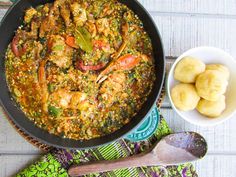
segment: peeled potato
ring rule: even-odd
[[[195,58],[188,56],[180,60],[177,64],[174,71],[174,77],[175,79],[180,81],[184,83],[194,83],[196,79],[197,76],[201,73],[205,71],[205,64],[201,61]]]
[[[206,70],[216,70],[220,72],[221,72],[222,76],[223,76],[227,79],[225,80],[229,80],[230,74],[230,73],[227,67],[223,65],[219,64],[208,64],[210,65],[206,65]]]
[[[226,107],[225,101],[225,97],[224,95],[220,95],[220,96],[217,101],[210,101],[203,99],[200,100],[197,106],[197,110],[202,114],[209,117],[216,117],[220,116],[225,109]]]
[[[183,111],[187,111],[195,109],[197,105],[200,98],[197,93],[195,88],[194,85],[190,84],[179,84],[172,88],[171,93],[171,97],[174,104],[177,108]]]
[[[214,70],[206,70],[206,71],[198,76],[196,82],[196,87],[198,95],[203,98],[210,101],[216,101],[219,99],[220,95],[224,94],[226,91],[226,90],[228,83],[224,76],[222,76],[221,72]]]

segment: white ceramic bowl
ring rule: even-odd
[[[184,53],[181,56],[180,55],[172,66],[168,75],[166,85],[167,91],[171,104],[173,108],[182,118],[191,123],[194,124],[201,126],[210,126],[218,124],[228,119],[233,115],[236,110],[236,61],[232,56],[220,49],[212,47],[199,47],[188,50]],[[206,64],[212,64],[210,63],[218,64],[222,64],[229,68],[230,74],[229,84],[225,95],[226,97],[226,108],[220,117],[214,118],[209,118],[202,115],[196,110],[184,112],[177,109],[174,105],[171,98],[170,92],[173,87],[177,84],[180,83],[174,79],[174,70],[177,63],[185,56],[190,56],[195,57],[201,60]]]

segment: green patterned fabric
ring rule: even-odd
[[[67,172],[61,165],[53,156],[53,155],[49,153],[41,158],[40,159],[39,161],[25,169],[20,173],[15,176],[19,177],[23,176],[32,177],[56,177],[61,176],[59,177],[64,177],[68,176]]]
[[[164,117],[160,117],[160,122],[155,134],[147,140],[139,142],[134,143],[127,140],[121,139],[117,141],[110,144],[99,147],[94,149],[82,150],[76,150],[54,149],[49,153],[45,155],[35,163],[31,165],[27,168],[23,170],[16,175],[18,177],[41,177],[45,176],[50,177],[64,177],[68,176],[67,171],[70,165],[75,164],[80,164],[93,161],[102,160],[110,160],[128,156],[142,152],[148,149],[162,137],[172,132],[163,118]],[[184,165],[163,167],[162,166],[148,167],[143,167],[122,169],[116,170],[109,172],[86,175],[88,177],[153,177],[197,177],[197,174],[191,164],[182,164]]]

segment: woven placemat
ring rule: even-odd
[[[16,125],[9,117],[5,112],[4,110],[4,112],[5,116],[10,123],[17,132],[27,141],[31,144],[43,151],[45,152],[49,152],[53,147],[50,146],[46,144],[44,144],[34,138],[25,132]],[[158,100],[156,104],[158,108],[159,110],[163,102],[165,95],[165,91],[164,86],[161,92]]]

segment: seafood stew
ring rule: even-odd
[[[152,89],[155,78],[155,69],[151,41],[144,29],[143,24],[135,14],[126,6],[115,0],[110,1],[106,0],[93,1],[89,0],[72,1],[68,0],[57,0],[52,3],[30,8],[26,10],[24,18],[24,23],[18,28],[14,37],[6,52],[6,58],[5,65],[7,81],[12,95],[22,110],[30,120],[34,121],[36,125],[44,129],[53,134],[72,139],[79,140],[86,140],[107,135],[117,130],[129,122],[140,109],[145,102]]]

